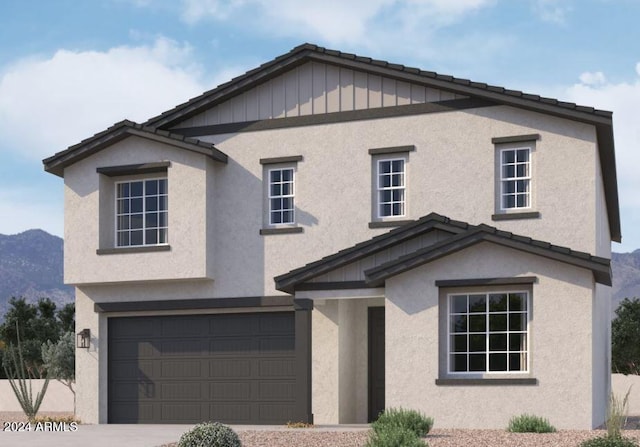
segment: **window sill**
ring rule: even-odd
[[[133,253],[142,253],[159,252],[170,251],[171,249],[170,245],[159,245],[157,246],[152,246],[130,247],[123,247],[104,249],[96,249],[96,255],[126,254]]]
[[[286,234],[290,234],[303,233],[303,227],[284,227],[280,228],[266,228],[260,229],[259,234],[262,235],[269,235]]]
[[[540,218],[541,216],[540,212],[519,212],[496,214],[492,214],[492,220],[495,221],[510,220],[527,219],[531,219]]]
[[[490,378],[468,379],[464,378],[458,379],[448,379],[436,379],[434,383],[438,386],[518,386],[537,385],[539,381],[535,378]]]
[[[370,222],[368,225],[370,229],[383,228],[396,227],[404,225],[415,221],[411,220],[390,220],[388,221],[378,221]]]

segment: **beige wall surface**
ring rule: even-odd
[[[74,396],[72,391],[64,384],[56,380],[50,380],[49,384],[45,393],[39,412],[65,412],[74,413]],[[8,380],[0,380],[0,412],[21,412],[23,411],[14,393]],[[44,379],[35,379],[31,381],[32,390],[34,397],[41,390],[44,383]]]
[[[587,429],[602,422],[602,408],[593,408],[593,404],[602,405],[601,400],[593,399],[592,314],[593,279],[588,271],[486,243],[478,245],[387,280],[386,295],[386,406],[418,409],[435,418],[435,427],[504,428],[512,416],[524,413],[531,413],[548,418],[558,428]],[[438,323],[439,307],[439,290],[434,284],[435,280],[516,276],[538,276],[538,282],[533,284],[530,321],[530,372],[487,377],[537,378],[537,385],[506,386],[502,385],[467,386],[461,385],[435,385],[435,379],[442,378],[438,369],[447,335],[439,333]],[[592,420],[592,409],[598,420]],[[469,287],[455,290],[474,290]]]
[[[629,391],[628,408],[628,412],[629,416],[640,416],[640,376],[634,375],[611,374],[612,384],[612,392],[619,398],[623,398]]]
[[[502,106],[458,111],[204,137],[229,156],[229,164],[214,163],[202,155],[132,136],[65,169],[65,282],[81,286],[77,291],[77,327],[92,330],[92,349],[77,353],[79,417],[89,422],[106,422],[107,393],[106,316],[94,313],[94,302],[281,295],[274,287],[273,277],[389,230],[368,228],[371,217],[371,148],[415,145],[407,160],[407,218],[414,219],[433,212],[474,224],[487,223],[505,230],[591,253],[606,252],[607,238],[597,241],[597,229],[602,230],[602,202],[597,195],[598,173],[595,132],[592,126]],[[534,361],[553,363],[545,346],[553,346],[557,336],[576,340],[574,351],[564,353],[563,373],[552,375],[536,369],[541,397],[530,396],[532,388],[498,389],[513,392],[516,399],[528,402],[532,411],[567,382],[591,388],[591,356],[601,353],[589,344],[592,330],[603,340],[604,332],[593,329],[591,322],[593,280],[590,273],[533,257],[515,267],[511,251],[505,257],[479,258],[476,263],[455,256],[391,280],[387,303],[389,343],[395,346],[387,360],[391,366],[409,358],[426,373],[437,372],[437,352],[419,350],[423,341],[437,342],[437,308],[425,307],[410,318],[403,317],[404,305],[415,306],[418,301],[436,299],[432,282],[421,291],[414,286],[435,275],[433,265],[440,265],[440,273],[455,277],[510,276],[536,270],[548,275],[533,291],[544,294],[540,310],[550,314],[535,322]],[[112,181],[95,173],[98,167],[154,162],[168,160],[170,252],[97,255],[111,232],[108,203],[101,191]],[[314,407],[330,421],[361,421],[363,391],[358,387],[348,401],[339,399],[348,394],[348,383],[361,373],[361,368],[339,361],[358,351],[334,325],[359,327],[360,307],[338,307],[326,315],[313,311],[313,341],[324,338],[334,348],[318,346],[336,364],[314,365]],[[539,219],[491,221],[495,208],[495,147],[491,138],[540,133],[533,158],[533,191]],[[296,172],[296,217],[303,234],[259,235],[264,222],[263,169],[259,158],[303,155]],[[442,424],[452,426],[463,422],[450,410],[464,400],[497,402],[493,388],[464,389],[433,387],[434,376],[417,375],[414,367],[390,374],[387,403],[415,401],[414,387],[429,393],[443,418]],[[567,400],[589,408],[601,401],[576,389]],[[563,418],[556,422],[559,426],[588,426],[590,421]],[[404,343],[401,329],[414,327],[409,343]],[[493,422],[498,426],[507,415],[501,413]],[[479,424],[472,417],[465,425]],[[315,370],[326,367],[322,377]]]

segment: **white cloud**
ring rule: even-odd
[[[597,85],[606,83],[606,77],[602,72],[598,71],[599,72],[586,72],[582,73],[579,77],[580,82],[585,85]]]
[[[408,44],[408,36],[421,40],[429,35],[427,31],[453,23],[472,11],[494,4],[495,0],[352,0],[311,0],[303,2],[296,0],[183,0],[183,8],[182,19],[190,24],[209,19],[220,21],[234,19],[243,21],[247,26],[256,27],[275,35],[318,39],[330,45],[358,44],[374,47],[390,40],[396,43]],[[381,23],[395,25],[381,27]]]
[[[640,72],[636,72],[636,78],[629,82],[614,83],[606,82],[602,73],[601,82],[593,83],[587,82],[581,77],[581,83],[572,86],[566,90],[566,96],[568,100],[606,110],[613,111],[613,119],[619,192],[623,219],[622,226],[624,245],[624,249],[629,250],[640,247],[640,234],[634,230],[640,227],[640,177],[637,170],[640,165],[640,130],[638,123],[637,110],[640,103]],[[586,81],[592,81],[591,77],[587,76]],[[596,80],[600,81],[600,76],[596,76]]]
[[[0,151],[10,150],[32,159],[41,159],[80,141],[125,118],[142,121],[176,105],[205,90],[199,68],[192,61],[192,49],[188,46],[159,36],[151,45],[117,47],[104,52],[59,50],[49,58],[28,58],[4,68],[0,75]]]
[[[565,24],[567,16],[571,11],[573,9],[568,4],[567,0],[533,0],[533,9],[540,19],[547,22],[558,24]]]

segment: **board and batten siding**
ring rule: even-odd
[[[310,62],[291,70],[206,111],[180,123],[179,128],[311,115],[441,101],[465,98],[465,96],[367,73],[314,62]]]

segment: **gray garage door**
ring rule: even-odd
[[[240,424],[281,424],[294,419],[296,374],[295,370],[294,339],[295,325],[293,312],[109,318],[109,358],[108,415],[110,423],[194,423],[208,420]]]

